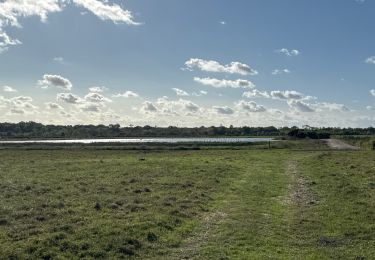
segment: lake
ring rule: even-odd
[[[106,143],[173,143],[234,143],[253,143],[273,141],[273,138],[132,138],[116,139],[82,139],[60,140],[27,140],[5,141],[0,141],[0,144],[39,144],[37,143],[46,144],[83,144]]]

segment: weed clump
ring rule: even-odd
[[[0,226],[4,226],[9,224],[9,222],[5,219],[0,219]]]
[[[157,239],[157,235],[151,232],[149,232],[147,236],[147,240],[150,242],[154,242],[157,241],[158,237]]]
[[[40,215],[41,216],[36,216],[36,220],[40,222],[43,222],[47,220],[48,219],[44,216]]]
[[[96,202],[94,207],[97,211],[101,210],[102,207],[101,206],[99,202]]]
[[[119,247],[118,252],[126,255],[131,256],[135,255],[135,251],[141,248],[142,246],[141,242],[135,239],[128,239],[125,243],[125,244]]]

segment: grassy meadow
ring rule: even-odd
[[[306,152],[301,149],[303,142],[290,145],[276,145],[278,149],[261,149],[217,147],[213,149],[161,150],[127,150],[83,149],[31,150],[15,148],[0,150],[0,259],[162,259],[371,259],[375,254],[375,153],[371,151],[329,151],[320,143],[314,142],[308,143]]]

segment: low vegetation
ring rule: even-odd
[[[84,258],[89,259],[106,258],[173,259],[195,258],[201,259],[370,259],[375,253],[375,154],[371,151],[318,151],[322,145],[319,141],[296,141],[297,145],[290,145],[293,149],[221,149],[174,151],[143,151],[67,149],[63,150],[0,150],[0,259],[71,259]],[[297,150],[304,143],[311,151]]]

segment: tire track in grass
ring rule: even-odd
[[[226,217],[227,217],[227,213],[220,211],[215,211],[213,212],[209,212],[203,215],[201,219],[201,225],[200,229],[187,239],[184,243],[179,249],[178,256],[174,259],[195,259],[199,254],[201,248],[208,240],[212,231],[213,230],[222,223],[223,223]]]

